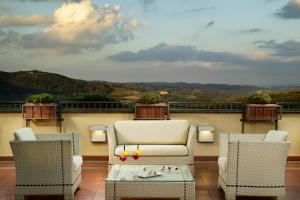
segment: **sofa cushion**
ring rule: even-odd
[[[81,168],[83,161],[82,156],[78,155],[73,155],[72,164],[72,182],[73,184],[81,173]]]
[[[221,155],[218,159],[218,163],[219,169],[223,171],[224,172],[226,172],[227,168],[227,157],[222,157]]]
[[[284,131],[282,131],[270,130],[266,135],[266,137],[264,139],[265,142],[279,142],[286,141],[288,136],[288,132]]]
[[[14,133],[15,139],[19,141],[35,141],[37,140],[36,137],[31,128],[23,128],[16,130]]]
[[[187,144],[187,138],[190,125],[189,121],[185,120],[167,120],[161,121],[147,120],[141,121],[119,121],[115,122],[115,127],[117,142],[117,144],[170,144],[168,145],[175,144]]]
[[[142,152],[140,156],[183,156],[187,156],[189,152],[188,153],[188,148],[184,145],[140,145],[139,147]],[[129,152],[128,156],[130,156],[134,155],[137,145],[126,145],[126,150],[130,151]],[[115,155],[120,156],[124,149],[124,145],[118,145],[115,149]]]

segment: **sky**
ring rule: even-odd
[[[300,84],[300,0],[209,0],[97,0],[0,0],[0,71],[11,72],[25,70],[38,70],[56,73],[79,79],[118,82],[184,82],[265,85]]]

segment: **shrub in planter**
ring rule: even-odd
[[[40,94],[32,95],[27,98],[27,102],[23,107],[23,117],[27,119],[52,119],[56,118],[56,111],[55,96],[51,94],[47,93],[42,93]]]
[[[167,105],[164,103],[162,103],[162,100],[159,94],[152,92],[149,92],[142,94],[139,99],[138,102],[135,107],[135,118],[138,119],[163,119],[168,118],[168,105]]]
[[[276,104],[270,104],[272,100],[271,96],[269,94],[265,93],[255,93],[247,98],[245,110],[245,119],[248,121],[273,121],[278,119],[278,114],[279,106]]]

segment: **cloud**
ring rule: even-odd
[[[255,33],[262,32],[265,30],[258,28],[254,28],[252,29],[248,29],[242,30],[239,32],[245,34],[248,33]]]
[[[142,6],[144,12],[146,12],[154,5],[156,1],[154,0],[141,0],[139,1]]]
[[[213,7],[208,8],[200,7],[202,8],[198,8],[188,9],[183,12],[185,13],[196,13],[205,11],[210,9]]]
[[[46,15],[40,14],[34,14],[30,16],[0,16],[0,27],[8,27],[27,26],[33,26],[40,25],[50,23],[52,18]]]
[[[106,45],[129,40],[133,38],[133,34],[135,30],[139,25],[138,19],[133,18],[129,18],[121,14],[120,10],[120,6],[103,5],[94,5],[91,0],[85,0],[80,2],[66,3],[62,4],[54,13],[52,22],[49,26],[38,32],[22,35],[18,45],[25,49],[30,49],[52,53],[80,53],[86,51],[100,50],[102,48]]]
[[[205,28],[207,29],[214,25],[214,24],[215,23],[213,19],[212,21],[210,21],[206,24]]]
[[[6,13],[4,14],[12,12],[13,8],[14,9],[13,5],[8,2],[2,2],[4,3],[0,3],[0,13]]]
[[[274,14],[282,18],[287,19],[296,19],[300,18],[300,0],[291,0],[277,12]]]
[[[68,2],[79,2],[84,0],[16,0],[14,1],[25,2],[48,2],[53,1]]]
[[[173,62],[181,62],[190,63],[188,62],[208,63],[215,66],[232,67],[234,68],[239,67],[243,68],[246,67],[256,68],[273,67],[280,67],[288,65],[292,68],[298,68],[300,65],[300,60],[284,60],[277,58],[266,56],[260,57],[254,56],[250,56],[228,52],[220,52],[201,50],[197,50],[195,47],[186,45],[172,45],[161,43],[157,45],[148,49],[141,50],[137,52],[133,52],[127,51],[112,55],[106,58],[114,61],[126,63],[127,62],[166,62],[164,63]]]
[[[287,41],[280,43],[275,40],[270,40],[268,41],[256,41],[255,44],[256,44],[261,48],[270,49],[275,51],[276,52],[272,55],[287,57],[291,57],[300,56],[300,42],[292,40]]]
[[[249,59],[241,55],[225,52],[217,52],[201,50],[197,50],[195,47],[186,45],[170,45],[165,43],[161,43],[157,45],[148,49],[138,51],[137,53],[127,51],[116,54],[107,58],[119,62],[125,62],[148,61],[157,61],[170,62],[181,61],[185,62],[190,61],[219,62],[223,62],[234,63],[236,64],[245,62]]]

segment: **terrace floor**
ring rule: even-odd
[[[105,200],[104,190],[104,181],[107,175],[107,162],[94,162],[90,161],[88,162],[84,162],[82,172],[82,180],[80,188],[75,195],[76,200]],[[196,199],[207,200],[224,200],[224,192],[217,189],[218,168],[216,162],[196,162],[195,169],[196,167]],[[15,191],[15,177],[14,162],[0,162],[0,200],[13,200]],[[287,200],[296,200],[300,199],[300,162],[288,162],[286,173]],[[56,200],[64,199],[60,196],[32,196],[25,199],[34,200]],[[263,200],[270,200],[274,198],[250,197],[237,197],[238,200],[258,199]]]

